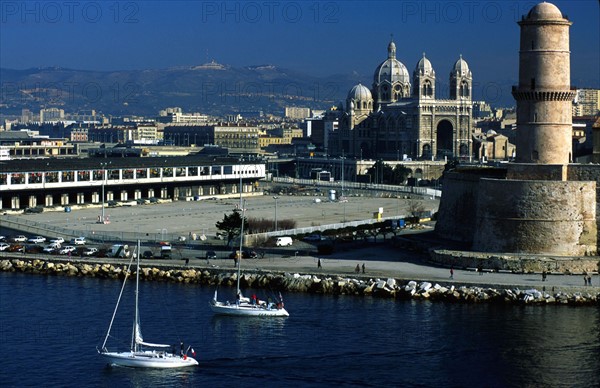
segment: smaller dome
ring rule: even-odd
[[[350,100],[372,100],[372,96],[371,92],[368,88],[363,85],[359,83],[359,84],[354,86],[350,91],[348,94],[347,99]]]
[[[461,54],[459,58],[454,65],[453,70],[455,73],[459,73],[461,75],[468,75],[469,71],[469,67],[467,63],[462,57],[462,55]]]
[[[418,72],[424,73],[425,74],[429,73],[433,73],[433,68],[431,62],[426,58],[425,53],[423,53],[423,57],[418,62],[415,70]]]
[[[562,14],[558,7],[553,4],[545,2],[543,2],[536,5],[531,9],[527,15],[527,19],[534,20],[543,20],[560,19],[564,19]]]

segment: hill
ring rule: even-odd
[[[45,107],[57,107],[69,112],[93,109],[104,114],[119,115],[132,114],[154,116],[163,108],[177,106],[188,112],[199,112],[215,115],[244,111],[260,111],[282,115],[285,106],[299,106],[324,109],[344,100],[349,89],[359,81],[370,80],[370,76],[361,78],[357,75],[334,75],[326,77],[317,77],[299,72],[270,65],[262,65],[236,68],[212,62],[204,65],[182,68],[117,71],[91,71],[51,67],[21,70],[0,68],[2,87],[0,107],[5,115],[21,115],[21,109],[26,108],[36,112]]]

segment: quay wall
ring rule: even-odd
[[[518,288],[494,287],[489,285],[481,286],[462,286],[433,284],[426,281],[400,281],[393,278],[383,279],[375,279],[357,275],[354,279],[342,276],[319,274],[296,274],[259,271],[245,273],[240,279],[241,286],[245,288],[268,289],[290,292],[303,292],[319,294],[368,296],[399,299],[418,299],[450,302],[528,304],[600,305],[600,294],[596,289],[567,292],[549,292],[532,289],[523,291]],[[128,267],[122,264],[118,265],[72,261],[53,261],[34,259],[7,258],[0,261],[0,272],[15,272],[51,276],[85,276],[102,278],[123,279]],[[140,278],[146,281],[159,281],[197,284],[214,287],[218,285],[233,287],[237,281],[237,272],[230,270],[175,266],[158,268],[145,266],[140,269]]]

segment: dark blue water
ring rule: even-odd
[[[533,307],[451,304],[409,301],[396,301],[347,296],[338,297],[297,294],[284,295],[291,317],[284,319],[254,319],[213,316],[207,305],[214,290],[193,285],[141,283],[141,307],[142,327],[145,339],[154,342],[177,343],[180,338],[194,347],[200,364],[198,368],[179,370],[137,370],[107,366],[94,347],[101,345],[120,287],[119,281],[84,278],[51,277],[17,274],[0,274],[0,381],[3,387],[28,386],[172,387],[177,386],[236,387],[240,386],[324,386],[511,387],[600,387],[600,312],[598,308],[557,306]],[[132,301],[123,301],[109,349],[118,344],[124,351],[130,342],[131,320],[127,314]]]

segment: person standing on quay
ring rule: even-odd
[[[318,264],[318,269],[321,269],[322,267],[321,260],[322,259],[318,258],[318,262],[317,266]]]
[[[363,263],[362,266],[362,273],[365,274],[365,263]]]
[[[452,266],[450,269],[450,279],[453,279],[454,271]]]

